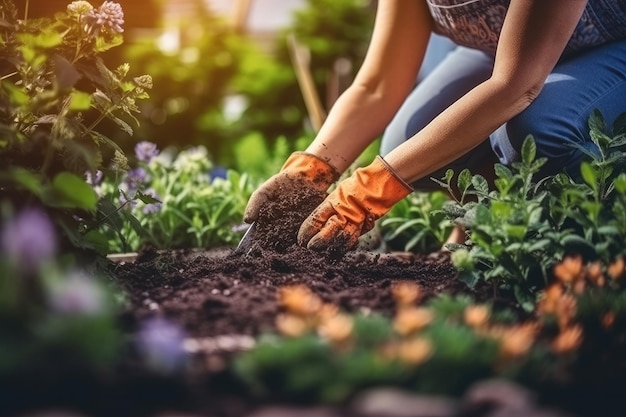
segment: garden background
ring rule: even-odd
[[[0,393],[0,414],[15,415],[57,408],[92,415],[156,415],[172,408],[202,415],[287,415],[298,412],[342,416],[395,415],[623,415],[620,392],[625,387],[626,295],[624,291],[626,220],[626,113],[611,121],[595,110],[590,116],[589,131],[599,153],[589,153],[576,180],[563,173],[540,181],[533,176],[546,161],[537,157],[532,136],[524,142],[522,161],[510,167],[495,165],[495,188],[467,170],[437,179],[442,191],[412,194],[393,208],[362,241],[357,253],[330,260],[293,247],[279,236],[270,244],[243,255],[232,251],[248,227],[241,218],[251,192],[279,169],[291,152],[306,148],[336,99],[353,78],[368,45],[376,4],[367,0],[238,1],[162,0],[113,2],[0,0]],[[455,222],[466,229],[466,244],[449,246],[450,252],[438,251]],[[377,153],[377,140],[348,171],[370,162]],[[239,311],[265,304],[258,318]],[[241,332],[235,335],[218,332],[226,324]],[[184,299],[183,308],[167,302]]]

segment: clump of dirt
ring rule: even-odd
[[[307,181],[293,179],[293,189],[281,189],[278,194],[280,198],[271,201],[260,209],[256,225],[256,233],[253,238],[252,251],[260,250],[284,253],[291,247],[297,244],[296,240],[299,227],[308,216],[326,197],[326,193],[311,187]]]

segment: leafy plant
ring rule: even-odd
[[[206,248],[235,244],[243,233],[239,227],[247,201],[253,190],[253,184],[247,174],[240,174],[232,170],[220,172],[214,170],[205,147],[188,148],[177,153],[173,148],[160,154],[154,143],[141,142],[136,145],[137,166],[116,180],[106,180],[96,188],[111,207],[121,207],[137,219],[137,224],[118,221],[119,228],[106,227],[100,231],[102,239],[110,239],[107,244],[119,251],[136,250],[144,243],[163,249],[182,248]],[[112,235],[111,231],[119,232]]]
[[[75,248],[94,250],[94,246],[86,236],[103,207],[99,205],[97,196],[85,179],[86,172],[93,176],[99,169],[111,174],[127,169],[127,161],[123,152],[115,142],[97,130],[103,120],[110,120],[129,136],[133,129],[123,118],[132,119],[138,110],[136,102],[148,97],[147,90],[152,87],[152,79],[146,75],[129,79],[129,64],[124,64],[111,71],[98,55],[122,43],[123,12],[119,4],[107,1],[97,8],[85,1],[70,2],[65,11],[51,18],[19,19],[17,9],[10,0],[2,0],[0,11],[0,175],[0,185],[3,189],[2,199],[17,208],[26,203],[44,206],[64,234],[65,244]],[[107,220],[106,214],[99,219]]]
[[[495,190],[491,191],[486,179],[479,175],[472,176],[469,170],[462,170],[457,179],[457,185],[460,195],[457,206],[444,208],[445,212],[467,230],[470,245],[450,246],[454,251],[452,259],[460,274],[460,278],[472,288],[480,280],[494,283],[494,290],[502,288],[513,291],[521,305],[528,310],[532,309],[537,291],[545,286],[550,268],[565,253],[561,241],[565,233],[552,222],[550,207],[550,195],[543,187],[533,184],[533,176],[545,162],[544,158],[536,159],[536,146],[532,137],[527,137],[522,146],[522,160],[509,168],[500,164],[495,165]],[[449,170],[440,184],[451,191],[453,172]],[[469,201],[471,196],[476,201]]]
[[[607,263],[612,262],[615,257],[624,253],[624,242],[626,238],[626,156],[624,149],[626,143],[626,113],[621,114],[616,120],[612,129],[608,130],[602,114],[597,110],[592,113],[589,121],[590,135],[596,151],[580,146],[576,147],[588,156],[588,160],[582,162],[580,169],[581,181],[575,182],[563,174],[556,177],[549,188],[555,199],[553,212],[556,221],[565,226],[574,227],[578,237],[571,238],[571,244],[588,258],[598,258]]]
[[[397,249],[422,253],[428,253],[438,249],[442,246],[453,227],[453,223],[448,219],[442,211],[444,207],[449,201],[449,197],[445,192],[436,191],[429,193],[413,193],[393,207],[389,213],[380,221],[380,226],[383,240],[390,249]]]

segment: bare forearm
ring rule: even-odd
[[[442,113],[423,129],[384,158],[395,169],[399,176],[409,182],[413,182],[446,165],[477,146],[501,125],[523,110],[533,99],[527,95],[526,90],[514,91],[493,79],[485,82],[475,88]]]
[[[354,84],[338,99],[316,138],[307,149],[307,152],[317,155],[326,160],[339,171],[343,172],[382,131],[389,122],[400,103],[391,103],[387,100],[383,100],[380,95],[370,91],[362,85]]]

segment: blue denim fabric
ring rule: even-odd
[[[459,158],[448,166],[416,182],[415,187],[424,189],[436,187],[429,177],[441,178],[448,167],[458,172],[465,167],[475,171],[496,156],[503,164],[509,164],[518,160],[522,142],[530,134],[535,138],[539,155],[550,158],[539,175],[552,175],[562,170],[576,176],[583,154],[571,144],[580,144],[591,150],[595,147],[589,138],[588,117],[595,108],[600,109],[609,126],[619,114],[626,111],[626,41],[618,41],[562,60],[549,75],[541,92],[529,107],[500,128],[476,148]],[[381,155],[386,154],[419,131],[441,112],[477,85],[489,78],[493,69],[493,57],[487,53],[459,46],[447,55],[416,87],[407,98],[384,133],[381,144]]]

